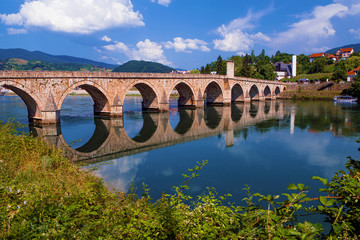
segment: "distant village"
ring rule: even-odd
[[[291,78],[297,76],[296,67],[296,55],[294,55],[291,63],[276,62],[272,65],[275,67],[275,72],[277,76],[275,80],[280,80],[284,81],[287,78]],[[349,58],[355,52],[353,48],[340,48],[335,54],[323,53],[314,53],[310,55],[310,62],[312,63],[318,58],[326,58],[332,60],[333,62],[337,62],[341,60],[345,60]],[[360,66],[356,67],[358,68],[353,69],[347,73],[347,82],[353,81],[353,79],[356,75],[360,74]],[[199,73],[192,70],[174,70],[170,73],[177,74],[186,74]],[[217,74],[217,71],[211,71],[210,74]],[[301,79],[300,82],[307,82],[307,79]]]
[[[346,60],[348,58],[354,53],[354,49],[352,48],[342,48],[337,51],[335,55],[327,53],[314,53],[310,55],[310,62],[314,62],[316,58],[319,58],[324,57],[332,60],[335,62],[342,60]],[[280,79],[295,77],[296,75],[296,67],[297,66],[293,65],[294,59],[296,62],[296,57],[294,58],[293,56],[293,62],[288,64],[283,64],[285,63],[279,62],[274,64],[275,68],[275,71],[277,75],[277,80],[282,80]],[[348,82],[352,81],[354,77],[360,73],[360,66],[352,70],[347,73],[347,80]],[[303,79],[303,81],[307,81],[307,79]]]

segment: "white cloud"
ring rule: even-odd
[[[324,6],[316,6],[310,16],[305,18],[298,22],[291,25],[289,30],[278,34],[271,43],[272,47],[277,48],[277,49],[286,47],[288,45],[305,48],[311,46],[315,45],[319,40],[328,38],[329,37],[335,35],[335,31],[336,32],[331,23],[331,19],[335,17],[342,17],[346,15],[349,9],[345,6],[341,4],[331,4]]]
[[[142,60],[153,61],[168,65],[172,65],[172,63],[168,61],[167,60],[165,56],[163,54],[163,50],[161,45],[154,42],[152,42],[148,39],[144,40],[146,41],[141,41],[136,44],[137,48],[137,49],[132,51],[132,55],[133,59],[138,60]]]
[[[29,0],[21,5],[19,13],[13,14],[0,14],[0,18],[3,23],[7,25],[15,25],[22,26],[27,29],[34,27],[44,28],[52,31],[82,34],[87,34],[106,29],[117,27],[123,27],[144,26],[143,17],[139,12],[133,11],[133,6],[130,0],[104,0],[100,1],[90,0],[63,0],[59,1],[49,0]]]
[[[125,44],[121,42],[115,42],[115,44],[114,44],[103,46],[103,49],[107,50],[107,51],[120,53],[124,54],[129,58],[135,60],[139,60],[152,61],[172,66],[172,63],[168,61],[164,55],[162,45],[158,44],[159,43],[152,42],[148,39],[144,40],[146,41],[140,41],[136,44],[136,48],[131,48],[129,47]]]
[[[219,39],[213,40],[214,46],[215,44],[214,48],[219,50],[226,51],[234,52],[239,51],[243,51],[248,52],[254,46],[255,42],[264,42],[270,41],[270,38],[264,34],[259,32],[260,33],[252,34],[245,33],[241,30],[239,29],[223,34],[222,33],[223,39]]]
[[[8,27],[7,32],[9,35],[25,34],[27,33],[27,30],[25,29],[9,28]]]
[[[171,2],[171,0],[151,0],[151,2],[155,3],[156,2],[161,5],[168,7]]]
[[[308,51],[307,52],[317,53],[321,53],[325,52],[331,48],[325,46],[323,47],[317,47],[308,49],[304,49]]]
[[[174,48],[176,52],[184,52],[191,53],[191,50],[197,50],[205,52],[209,52],[211,50],[206,46],[207,44],[207,42],[197,39],[184,39],[180,37],[173,38],[174,42],[171,42],[169,41],[164,44],[164,47],[168,49]]]
[[[349,12],[350,15],[356,15],[360,13],[360,3],[355,4],[351,5]]]
[[[356,38],[360,39],[360,28],[358,29],[351,29],[348,31],[356,37]]]
[[[222,39],[217,39],[213,40],[214,48],[220,50],[224,51],[237,52],[235,51],[243,52],[247,52],[253,47],[256,42],[266,42],[270,41],[270,38],[264,34],[260,32],[255,34],[244,32],[247,30],[251,30],[255,28],[254,22],[258,20],[268,12],[268,10],[254,14],[252,12],[248,12],[247,16],[243,18],[238,18],[232,21],[227,25],[223,25],[217,28],[217,33],[224,38]]]
[[[112,39],[105,35],[100,39],[106,42],[111,42],[112,40]]]
[[[114,44],[103,46],[103,48],[109,51],[114,52],[126,53],[125,54],[129,51],[129,49],[124,43],[120,42],[115,42],[115,44]]]

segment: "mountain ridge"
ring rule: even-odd
[[[37,60],[52,63],[71,63],[89,65],[106,68],[109,69],[114,69],[118,66],[117,65],[109,64],[102,62],[94,61],[89,59],[69,56],[65,55],[53,55],[39,51],[30,51],[20,48],[12,48],[10,49],[0,49],[0,60],[15,58],[31,61]]]
[[[353,48],[354,50],[354,52],[359,52],[360,50],[360,43],[356,43],[358,44],[351,44],[345,45],[341,47],[332,48],[332,49],[326,51],[325,53],[334,54],[338,51],[337,50],[344,48]]]
[[[162,64],[154,62],[139,60],[131,60],[119,66],[112,71],[115,72],[130,72],[149,73],[168,73],[174,70],[174,69],[168,66],[166,66]]]

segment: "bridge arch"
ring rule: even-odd
[[[244,101],[244,93],[243,89],[240,84],[237,83],[232,87],[231,92],[231,101],[233,102],[237,102]]]
[[[194,91],[189,83],[188,83],[184,81],[179,81],[175,83],[171,89],[171,91],[174,89],[176,89],[179,94],[178,103],[178,107],[195,106],[195,98]],[[169,94],[168,99],[170,99],[170,95]]]
[[[193,126],[195,121],[195,112],[194,110],[186,109],[179,109],[179,121],[175,127],[173,127],[170,125],[173,130],[176,134],[181,135],[183,136],[187,134]]]
[[[264,92],[263,92],[265,99],[271,99],[271,91],[269,86],[268,85],[264,88]]]
[[[260,100],[259,92],[258,88],[255,84],[253,85],[252,86],[249,91],[249,95],[251,100]]]
[[[260,108],[259,102],[251,102],[250,104],[249,113],[250,117],[254,119],[257,117],[259,110],[259,106]]]
[[[156,87],[152,86],[149,82],[141,81],[136,81],[134,82],[133,82],[129,85],[128,86],[123,94],[122,99],[122,103],[124,102],[126,95],[131,89],[135,87],[140,93],[142,97],[143,101],[142,102],[142,109],[145,110],[160,110],[159,105],[159,94],[156,90]]]
[[[276,96],[280,94],[281,91],[279,86],[277,86],[274,91],[274,95]]]
[[[41,120],[42,118],[42,113],[43,107],[42,103],[39,98],[31,93],[32,91],[28,89],[23,85],[17,83],[13,81],[8,80],[6,81],[0,81],[0,86],[2,86],[12,91],[20,97],[23,101],[27,107],[29,121],[37,120]]]
[[[215,81],[212,81],[207,84],[207,85],[204,92],[206,95],[206,103],[209,104],[222,104],[224,103],[223,92],[224,92],[220,84]]]
[[[90,81],[82,81],[74,84],[66,89],[61,96],[61,97],[58,104],[58,109],[61,110],[62,105],[66,97],[73,89],[78,88],[84,89],[87,93],[88,92],[92,99],[94,103],[94,114],[97,115],[109,115],[110,113],[110,97],[108,96],[106,91],[100,86]]]

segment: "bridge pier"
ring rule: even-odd
[[[123,105],[114,105],[110,107],[110,117],[122,117],[123,115]]]
[[[29,122],[32,122],[42,124],[56,124],[60,123],[60,110],[55,110],[57,111],[43,111],[41,112],[42,116],[41,118],[33,117],[35,118],[29,118]]]

